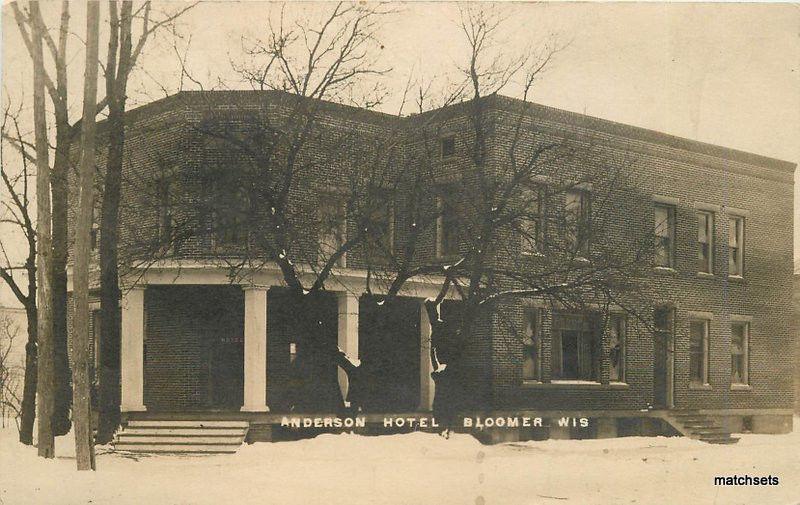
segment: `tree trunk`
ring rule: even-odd
[[[71,141],[70,137],[68,119],[56,112],[56,146],[52,180],[53,269],[52,290],[53,332],[54,351],[55,401],[53,416],[53,430],[55,435],[66,435],[71,428],[70,413],[72,395],[68,351],[67,306],[67,275],[66,270],[68,253],[67,230],[67,174],[69,166],[69,152]]]
[[[84,77],[84,98],[81,139],[81,156],[79,172],[79,190],[78,213],[75,229],[74,269],[73,288],[75,313],[74,318],[73,345],[73,415],[76,449],[77,470],[95,470],[94,448],[92,438],[89,373],[89,264],[91,259],[90,238],[94,200],[95,152],[95,113],[97,89],[99,23],[99,2],[90,2],[87,7],[86,66]]]
[[[54,437],[52,427],[52,415],[54,400],[54,360],[51,294],[52,262],[49,152],[46,117],[43,52],[41,27],[36,23],[32,23],[31,35],[33,48],[34,84],[33,88],[35,145],[37,173],[37,236],[38,240],[37,257],[37,298],[38,316],[37,320],[38,352],[37,366],[38,377],[37,381],[38,431],[38,455],[47,458],[54,458]],[[35,19],[39,14],[39,3],[33,0],[30,4],[31,17]]]
[[[110,5],[110,36],[106,70],[106,94],[109,100],[109,115],[108,120],[109,142],[102,203],[100,239],[100,259],[101,277],[100,281],[101,313],[103,328],[101,335],[100,356],[99,427],[96,442],[101,444],[110,442],[120,422],[120,368],[121,318],[119,306],[120,294],[118,271],[118,223],[125,138],[124,121],[127,83],[132,49],[131,31],[132,15],[132,3],[127,1],[122,4],[121,18],[117,17],[116,6]]]
[[[109,133],[109,144],[102,205],[102,217],[100,235],[100,266],[101,270],[100,289],[102,326],[100,350],[99,390],[99,425],[96,443],[101,444],[110,442],[120,420],[120,347],[121,327],[119,303],[120,295],[118,276],[118,218],[124,142],[124,103],[121,108],[119,102],[112,99],[108,121]]]
[[[21,443],[28,445],[33,444],[33,427],[35,415],[37,380],[37,312],[35,301],[35,289],[29,292],[30,301],[26,307],[28,339],[25,349],[26,353],[23,393],[21,408],[19,439]]]

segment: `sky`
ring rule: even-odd
[[[554,38],[566,44],[535,86],[532,99],[542,104],[800,163],[800,5],[783,4],[591,3],[512,3],[495,6],[507,18],[497,44],[505,54],[513,54]],[[453,76],[453,70],[465,58],[463,36],[458,26],[458,4],[447,2],[392,3],[397,12],[386,18],[379,34],[381,64],[392,69],[386,80],[391,93],[384,106],[386,112],[397,112],[403,87],[410,73],[428,78]],[[182,18],[178,28],[184,38],[177,44],[193,77],[209,89],[221,79],[230,87],[238,87],[230,62],[241,58],[242,38],[264,35],[268,20],[279,12],[276,3],[222,1],[201,3]],[[130,94],[132,103],[141,104],[177,90],[180,85],[177,58],[168,37],[155,40],[141,60],[141,68],[132,76]],[[2,103],[30,101],[31,71],[9,7],[5,5],[2,12]],[[83,60],[79,47],[85,29],[82,7],[76,3],[73,12],[70,66],[74,113],[80,111],[80,86]],[[288,16],[318,16],[333,4],[310,2],[286,6]],[[45,15],[57,14],[58,3],[45,4]],[[157,2],[159,8],[176,9],[181,2]],[[795,232],[795,257],[800,253],[800,233]],[[184,89],[198,88],[184,79]]]

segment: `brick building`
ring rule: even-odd
[[[477,406],[486,411],[553,416],[586,416],[597,420],[589,437],[626,432],[641,419],[664,420],[683,433],[683,425],[669,412],[709,417],[732,431],[782,432],[792,429],[794,336],[790,330],[792,310],[792,230],[794,164],[498,96],[483,99],[494,124],[486,141],[490,164],[507,163],[509,138],[535,144],[534,134],[590,141],[597,150],[632,161],[633,175],[608,234],[656,238],[656,253],[645,282],[655,305],[642,306],[652,317],[647,325],[622,312],[612,316],[608,332],[598,337],[589,316],[533,300],[503,302],[477,326],[481,337],[472,350]],[[219,183],[199,176],[204,166],[220,166],[227,177],[236,177],[244,162],[225,145],[198,133],[200,124],[247,132],[249,124],[270,122],[292,98],[277,92],[184,92],[128,112],[121,237],[130,257],[123,272],[122,329],[122,409],[128,419],[211,415],[270,424],[285,410],[289,368],[296,350],[286,312],[291,312],[280,270],[272,263],[242,265],[234,279],[230,269],[247,241],[223,207],[202,211],[202,188]],[[372,412],[418,412],[430,411],[434,393],[426,339],[431,327],[421,303],[439,292],[442,279],[425,275],[407,282],[400,293],[404,301],[378,333],[369,322],[381,317],[372,298],[382,292],[378,284],[367,291],[369,258],[356,249],[336,264],[336,274],[321,299],[320,331],[361,362],[392,362],[391,372],[380,383]],[[344,192],[337,182],[373,159],[375,146],[388,137],[405,139],[388,151],[398,167],[431,145],[400,133],[424,128],[436,133],[431,169],[445,181],[456,176],[470,152],[469,108],[461,103],[439,111],[403,118],[332,104],[320,104],[320,123],[325,131],[305,153],[311,167],[291,193],[296,216],[335,214],[342,235],[352,234],[355,224],[324,196]],[[423,238],[422,254],[436,259],[458,249],[458,242],[441,222]],[[203,232],[189,234],[164,255],[157,238],[186,215],[196,215]],[[403,211],[397,207],[383,217],[396,248],[403,243]],[[581,174],[580,162],[565,162],[539,181],[544,185]],[[327,240],[313,225],[297,242],[311,254]],[[594,187],[568,193],[566,202],[588,210]],[[520,246],[498,254],[497,262],[522,257],[535,268],[536,256]],[[164,187],[181,186],[181,202],[158,200]],[[347,378],[339,372],[340,388],[347,390]],[[457,303],[450,301],[444,310],[456,310]],[[141,244],[157,245],[141,253]],[[101,323],[92,317],[96,334]]]

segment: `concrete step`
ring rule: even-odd
[[[186,436],[190,437],[197,436],[244,436],[247,430],[244,428],[180,428],[158,427],[128,427],[120,433],[132,436]]]
[[[128,427],[145,428],[236,428],[244,429],[250,425],[247,421],[234,421],[216,420],[212,421],[204,420],[132,420],[127,423]]]
[[[702,441],[711,444],[722,444],[726,445],[730,444],[734,444],[738,442],[740,438],[728,436],[715,436],[713,437],[702,437],[698,439]]]
[[[123,432],[119,435],[117,443],[122,445],[133,444],[139,445],[144,444],[177,445],[202,445],[206,444],[211,445],[241,445],[243,441],[243,436],[144,436],[132,436]]]
[[[203,444],[188,445],[180,444],[134,444],[118,443],[113,447],[118,451],[149,453],[235,453],[239,448],[241,444],[229,445]]]

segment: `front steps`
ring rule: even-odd
[[[114,449],[119,451],[146,453],[233,453],[237,451],[244,441],[249,428],[248,421],[226,421],[216,420],[212,421],[194,420],[130,420],[122,431],[118,432],[113,443]]]
[[[696,410],[675,410],[664,412],[663,419],[671,425],[682,434],[690,438],[713,444],[733,444],[738,442],[739,438],[730,436],[732,434],[718,424],[713,418]]]

